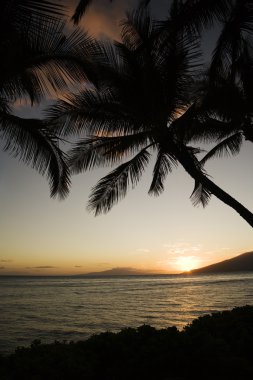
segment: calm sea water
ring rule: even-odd
[[[77,340],[84,339],[93,334],[105,331],[117,331],[128,326],[137,327],[144,323],[160,328],[164,328],[175,325],[180,329],[195,318],[204,314],[210,313],[248,304],[253,306],[253,274],[248,272],[243,274],[231,274],[200,276],[138,276],[102,278],[81,278],[59,277],[44,278],[34,277],[0,277],[0,352],[12,351],[17,346],[29,345],[33,339],[40,339],[44,342]]]

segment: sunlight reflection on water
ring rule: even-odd
[[[137,327],[144,323],[159,328],[164,328],[175,325],[180,329],[195,318],[201,315],[248,304],[253,304],[253,274],[249,273],[242,274],[226,274],[202,276],[147,276],[103,278],[81,278],[59,277],[50,278],[0,277],[0,296],[1,308],[0,321],[1,325],[0,334],[0,351],[12,350],[19,345],[29,345],[33,339],[40,339],[44,342],[51,342],[55,340],[77,340],[84,339],[92,334],[104,331],[117,331],[124,327]]]

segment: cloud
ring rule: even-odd
[[[0,262],[5,262],[3,263],[12,262],[12,260],[11,260],[4,259],[0,260]]]
[[[4,266],[0,266],[0,270],[4,270],[6,268]]]
[[[169,254],[181,255],[188,254],[193,252],[197,253],[198,252],[202,249],[201,244],[196,244],[192,245],[188,243],[182,242],[177,242],[175,243],[167,243],[163,244],[163,247],[167,249]]]
[[[73,267],[78,268],[84,267],[81,265],[76,265]]]

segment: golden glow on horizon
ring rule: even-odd
[[[185,257],[181,256],[176,261],[176,268],[181,271],[185,271],[188,272],[192,270],[197,268],[199,266],[200,260],[197,258],[193,256],[189,256]]]

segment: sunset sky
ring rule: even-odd
[[[148,196],[147,192],[151,181],[152,164],[148,169],[138,187],[128,193],[127,197],[113,208],[109,214],[96,217],[86,211],[86,206],[90,189],[108,170],[99,169],[73,177],[70,195],[65,201],[50,200],[47,181],[36,172],[1,151],[0,156],[1,235],[0,246],[0,274],[74,274],[104,270],[117,267],[130,267],[169,273],[177,273],[185,270],[207,265],[253,250],[253,239],[252,228],[234,211],[214,197],[206,208],[193,207],[189,198],[194,185],[192,179],[179,167],[168,177],[164,193],[158,198]],[[252,144],[245,143],[240,155],[232,158],[216,159],[207,164],[206,169],[216,183],[247,207],[253,212]],[[116,18],[123,13],[122,2],[116,1],[112,4],[101,0],[96,2],[86,15],[86,26],[96,28],[112,35],[117,34]],[[160,1],[153,11],[157,14],[166,8],[167,1]],[[36,116],[38,110],[34,109],[30,116]],[[206,47],[210,49],[211,39]],[[18,111],[23,112],[22,105]]]

